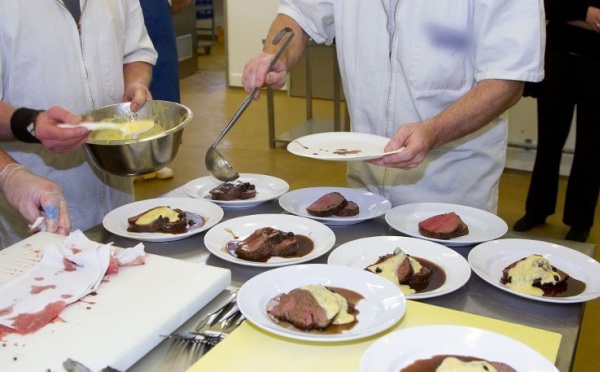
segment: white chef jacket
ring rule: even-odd
[[[543,77],[543,55],[545,42],[543,1],[539,0],[383,0],[375,1],[353,0],[281,0],[278,12],[294,18],[315,42],[329,44],[335,41],[345,95],[349,108],[352,131],[370,133],[391,138],[402,124],[420,122],[435,116],[460,98],[478,82],[485,79],[540,81]],[[419,166],[409,171],[369,165],[363,162],[349,162],[347,180],[349,187],[363,188],[388,198],[394,206],[417,202],[441,202],[468,205],[494,212],[497,206],[499,177],[503,171],[507,141],[507,120],[500,116],[476,132],[431,151]]]
[[[79,114],[98,107],[123,101],[124,91],[123,64],[139,61],[154,64],[158,58],[147,32],[138,0],[82,0],[81,31],[79,36],[76,21],[60,0],[15,1],[11,0],[0,0],[0,99],[13,106],[46,110],[56,104]],[[111,176],[95,169],[88,161],[83,149],[63,155],[54,153],[37,144],[27,144],[14,141],[0,144],[17,161],[31,168],[34,173],[44,176],[61,185],[68,203],[73,229],[86,229],[101,223],[103,216],[116,207],[133,201],[133,184],[131,178]],[[0,230],[4,245],[12,244],[30,235],[27,231],[27,222],[1,198],[0,205]]]

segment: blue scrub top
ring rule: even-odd
[[[179,76],[175,29],[169,2],[166,0],[140,0],[147,31],[158,53],[158,59],[153,71],[152,80],[149,88],[154,100],[162,100],[180,103]]]

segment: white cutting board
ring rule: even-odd
[[[59,316],[62,321],[54,321],[32,335],[10,334],[0,341],[0,371],[65,371],[61,364],[68,358],[78,361],[94,371],[98,371],[108,366],[121,370],[127,369],[164,339],[159,336],[171,333],[232,283],[230,270],[148,254],[145,266],[119,267],[119,273],[100,285],[95,296],[89,295],[67,307]],[[65,239],[58,235],[40,232],[12,246],[0,251],[0,285],[17,276],[38,262],[45,248],[50,242]]]

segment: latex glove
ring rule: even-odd
[[[17,163],[11,163],[4,168],[0,174],[0,188],[9,204],[23,216],[28,222],[33,223],[40,217],[44,218],[43,225],[46,231],[56,233],[63,235],[68,235],[71,229],[71,223],[66,201],[64,197],[60,186],[49,180],[33,173],[26,167]]]

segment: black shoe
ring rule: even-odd
[[[589,229],[585,229],[577,228],[572,227],[567,234],[565,238],[566,240],[570,240],[580,242],[584,242],[588,239],[590,231]]]
[[[537,226],[545,223],[545,217],[538,217],[527,214],[520,219],[513,225],[513,230],[519,232],[524,232],[528,231]]]

